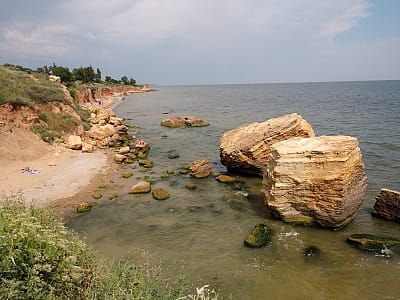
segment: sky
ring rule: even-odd
[[[112,0],[34,0],[0,0],[0,64],[9,63],[34,68],[54,63],[71,68],[90,65],[101,70],[103,78],[108,75],[118,79],[124,75],[135,79],[139,83],[158,85],[207,84],[343,81],[364,80],[400,80],[400,0]]]

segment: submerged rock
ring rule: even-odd
[[[162,120],[161,125],[162,126],[175,128],[196,127],[208,126],[209,124],[207,123],[203,120],[197,117],[191,116],[176,116]]]
[[[185,187],[190,190],[196,189],[197,187],[195,184],[191,183],[187,183],[186,185],[185,183]]]
[[[123,173],[121,177],[124,178],[129,178],[133,176],[133,173],[131,172],[126,172],[128,173]]]
[[[236,178],[231,176],[225,175],[220,175],[216,177],[216,180],[222,183],[234,183],[238,180]]]
[[[83,213],[88,211],[91,210],[92,206],[92,204],[88,202],[83,202],[77,205],[77,213]]]
[[[351,245],[359,249],[370,252],[376,255],[380,255],[390,257],[393,252],[400,255],[400,240],[398,239],[387,237],[381,237],[369,234],[353,234],[347,238],[347,242]]]
[[[189,168],[190,170],[190,175],[196,178],[204,178],[209,176],[212,172],[212,168],[207,159],[203,158],[193,162],[192,163]]]
[[[157,188],[153,190],[152,193],[153,198],[157,200],[165,200],[169,198],[170,196],[168,192],[161,188]]]
[[[259,224],[254,227],[252,231],[247,237],[244,242],[245,245],[249,247],[256,248],[264,246],[272,240],[272,234],[269,228],[264,224]]]
[[[97,200],[102,198],[104,196],[102,194],[98,193],[97,194],[93,194],[92,197]]]
[[[318,224],[324,227],[339,228],[348,224],[354,217],[363,200],[367,184],[361,152],[359,148],[357,139],[349,136],[323,136],[312,138],[294,138],[271,145],[270,161],[264,172],[263,185],[263,191],[266,197],[266,203],[275,216],[287,222],[307,225]]]
[[[380,193],[376,197],[376,202],[371,213],[374,215],[390,220],[393,220],[400,223],[400,192],[388,189],[383,188]]]
[[[229,170],[254,175],[262,175],[262,168],[268,164],[271,144],[278,142],[294,137],[311,137],[315,136],[314,132],[310,124],[303,119],[300,115],[295,113],[271,119],[261,123],[256,122],[242,126],[224,133],[220,141],[220,157],[221,161]]]
[[[151,185],[149,182],[143,181],[141,181],[132,186],[131,191],[130,189],[129,194],[130,194],[149,193],[151,190]]]
[[[321,251],[318,247],[314,246],[309,246],[305,248],[303,254],[304,252],[304,257],[309,258],[319,257],[322,253]]]

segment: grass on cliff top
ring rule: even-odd
[[[44,76],[38,73],[32,74],[25,72],[16,70],[12,68],[4,66],[0,66],[0,105],[8,103],[15,105],[25,105],[33,108],[36,103],[44,103],[54,101],[63,102],[67,102],[64,92],[60,86],[50,81]]]
[[[57,218],[50,209],[26,205],[19,194],[9,197],[0,196],[0,299],[119,299],[168,300],[177,299],[218,300],[218,294],[207,288],[197,289],[197,295],[184,295],[188,293],[185,281],[181,276],[175,279],[163,279],[160,267],[144,266],[138,266],[130,259],[119,260],[115,263],[106,263],[97,259],[92,249],[75,233],[69,230]]]
[[[46,142],[51,143],[65,134],[70,134],[74,132],[81,123],[86,130],[90,129],[90,124],[89,120],[90,114],[86,109],[80,106],[77,102],[69,100],[66,96],[62,88],[59,84],[49,81],[46,75],[35,72],[25,72],[12,67],[4,65],[0,67],[0,106],[8,103],[14,106],[27,106],[37,112],[41,123],[32,124],[32,131],[40,136]],[[54,113],[42,104],[50,102],[61,102],[72,107],[79,116],[81,121],[76,119],[71,115],[67,113]]]

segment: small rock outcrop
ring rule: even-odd
[[[207,159],[203,158],[200,159],[195,161],[191,163],[191,164],[189,167],[190,171],[190,175],[196,178],[204,178],[210,176],[212,172],[212,168]]]
[[[348,224],[354,217],[363,200],[367,184],[361,152],[359,148],[357,139],[349,136],[323,136],[311,138],[294,138],[271,145],[270,162],[265,170],[263,180],[263,191],[266,197],[266,204],[276,216],[289,223],[298,223],[307,225],[318,224],[324,227],[339,228]]]
[[[196,127],[208,126],[209,124],[203,120],[197,117],[191,116],[176,116],[162,120],[161,125],[162,126],[175,128]]]
[[[395,221],[400,222],[400,192],[388,189],[383,188],[380,193],[376,197],[376,202],[372,210],[372,214],[386,219]]]
[[[387,237],[381,237],[369,234],[353,234],[347,238],[347,242],[351,245],[359,249],[370,252],[376,255],[378,255],[390,257],[393,253],[400,254],[400,240],[398,239]]]
[[[267,165],[269,158],[270,148],[272,144],[294,137],[312,137],[315,135],[313,129],[309,123],[302,118],[299,114],[294,113],[271,119],[261,123],[256,122],[242,126],[224,133],[220,141],[220,154],[221,162],[231,171],[248,174],[262,176],[262,168]]]
[[[264,246],[271,241],[272,237],[272,234],[268,227],[264,224],[259,224],[254,227],[252,231],[247,237],[244,242],[245,245],[252,248],[258,248]]]

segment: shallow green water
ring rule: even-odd
[[[399,111],[396,101],[400,90],[399,81],[388,85],[363,83],[341,84],[184,87],[160,88],[159,92],[130,96],[115,109],[118,115],[128,118],[128,123],[139,125],[140,129],[132,129],[131,133],[150,142],[154,168],[144,174],[139,167],[132,169],[134,176],[129,179],[120,178],[121,170],[112,178],[115,184],[124,184],[123,188],[103,191],[104,195],[119,193],[118,200],[103,200],[89,213],[71,220],[69,226],[86,236],[88,242],[94,246],[102,256],[109,258],[132,256],[140,263],[163,264],[166,276],[185,274],[198,287],[207,284],[220,289],[224,295],[233,295],[235,299],[396,299],[400,297],[400,259],[395,256],[390,258],[374,257],[351,247],[344,241],[352,233],[368,233],[400,237],[400,225],[371,217],[370,212],[376,195],[381,187],[399,189],[400,141],[399,122],[394,117]],[[253,121],[261,121],[290,112],[298,112],[312,124],[317,134],[347,134],[359,138],[369,181],[369,185],[365,200],[354,221],[345,230],[335,231],[288,225],[271,217],[265,207],[261,193],[261,178],[237,177],[245,183],[240,186],[228,185],[217,182],[214,178],[196,179],[181,174],[164,179],[159,178],[170,167],[176,168],[201,157],[208,158],[216,172],[224,172],[225,168],[219,163],[219,136],[225,131]],[[203,128],[171,129],[161,127],[159,123],[165,116],[191,113],[204,118],[212,125]],[[171,198],[164,201],[153,200],[151,195],[128,195],[129,186],[148,175],[154,182],[153,186],[162,187],[170,192]],[[243,241],[257,223],[266,223],[274,232],[272,244],[260,249],[249,249],[243,245]],[[321,251],[321,255],[306,257],[303,252],[307,246],[317,246]],[[167,158],[169,150],[176,150],[181,158],[171,160]],[[386,117],[374,122],[373,115],[386,111]],[[183,186],[189,182],[197,184],[197,190],[188,190]]]

